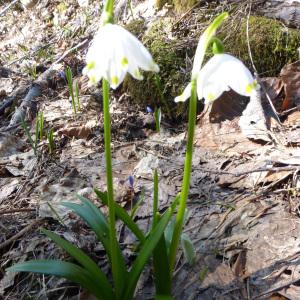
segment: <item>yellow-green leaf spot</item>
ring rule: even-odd
[[[257,83],[258,82],[254,81],[253,82],[247,85],[246,88],[246,93],[250,94],[251,92],[257,88]]]
[[[112,76],[111,81],[112,84],[114,85],[118,85],[119,81],[118,77],[116,76]]]
[[[122,66],[124,67],[128,65],[128,59],[125,57],[123,57],[121,63]]]

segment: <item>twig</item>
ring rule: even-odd
[[[2,243],[1,245],[0,243],[0,250],[1,250],[6,247],[13,242],[18,239],[26,233],[31,230],[31,229],[42,221],[43,220],[40,219],[36,220],[24,228],[15,235],[10,238]]]
[[[9,214],[11,214],[21,212],[31,212],[37,210],[35,209],[30,208],[26,208],[24,209],[9,209],[0,211],[0,215]]]
[[[52,44],[53,44],[58,41],[52,41],[44,45],[37,48],[37,49],[30,53],[28,53],[19,58],[16,59],[10,62],[3,66],[8,67],[24,59],[32,56],[37,52],[42,49],[44,49]]]
[[[297,279],[291,280],[281,285],[270,289],[260,294],[255,296],[255,297],[251,298],[254,300],[254,299],[258,299],[263,297],[267,295],[283,289],[290,286],[291,285],[299,282],[300,280],[299,278],[295,278]]]
[[[0,17],[4,14],[5,14],[6,11],[10,9],[10,7],[14,5],[15,3],[19,1],[20,0],[14,0],[4,8],[0,13]]]
[[[72,52],[85,45],[88,41],[88,39],[85,39],[85,40],[78,44],[72,48],[64,52],[62,56],[55,61],[51,66],[50,68],[52,68],[57,64],[59,63],[67,56]]]

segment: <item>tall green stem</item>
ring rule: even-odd
[[[116,233],[115,224],[115,211],[113,189],[113,180],[112,167],[111,144],[111,131],[110,124],[109,101],[109,84],[107,80],[103,79],[102,83],[103,91],[103,103],[104,125],[104,133],[105,149],[106,167],[107,187],[107,191],[109,214],[109,218],[110,248],[112,271],[113,278],[116,285],[120,281],[118,269],[118,258]]]
[[[176,218],[174,230],[170,247],[169,261],[170,265],[170,269],[171,275],[174,268],[176,257],[177,250],[182,230],[187,199],[188,197],[191,173],[192,165],[193,146],[194,138],[194,132],[196,120],[197,102],[196,85],[197,87],[197,78],[192,80],[191,94],[189,106],[188,134],[187,148],[186,151],[184,170],[183,184],[181,193],[181,197],[178,212]]]
[[[104,21],[104,24],[109,23],[113,23],[113,17],[114,13],[113,15],[114,1],[112,0],[106,0],[104,6],[104,10],[106,14],[106,17]]]

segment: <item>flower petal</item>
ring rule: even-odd
[[[236,92],[244,96],[250,96],[253,91],[257,86],[256,82],[250,72],[241,61],[234,57],[230,55],[226,54],[216,54],[209,60],[198,74],[197,89],[198,98],[200,99],[205,98],[205,103],[213,101],[219,97],[222,93],[230,88]]]
[[[186,87],[181,95],[176,97],[174,100],[176,102],[183,102],[190,98],[191,94],[191,83],[189,83]]]
[[[140,68],[147,71],[153,71],[158,72],[159,68],[153,60],[151,55],[141,42],[129,32],[120,26],[113,24],[106,24],[98,30],[86,56],[87,65],[82,72],[89,77],[91,83],[97,83],[102,77],[109,81],[110,85],[115,90],[123,81],[127,72],[128,72],[135,78],[141,80],[143,77],[140,72]]]

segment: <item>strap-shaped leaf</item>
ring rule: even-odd
[[[157,294],[164,295],[171,295],[171,275],[169,263],[168,254],[165,237],[164,234],[163,234],[153,251],[153,257],[154,275],[156,291]]]
[[[123,221],[126,225],[132,232],[137,238],[140,242],[144,242],[145,240],[145,236],[143,232],[141,231],[137,225],[128,214],[125,209],[115,202],[115,213],[118,218]],[[107,200],[107,194],[100,191],[96,189],[94,189],[95,192],[97,196],[102,202],[103,204],[107,205],[108,201]]]
[[[45,229],[40,230],[45,234],[59,246],[62,248],[79,263],[90,273],[91,277],[95,278],[102,290],[104,295],[108,299],[113,299],[113,291],[111,286],[105,275],[96,263],[80,249],[74,246],[73,244],[62,238],[56,234]]]
[[[96,209],[89,205],[87,204],[89,203],[93,204],[89,201],[86,199],[84,200],[80,198],[81,202],[82,200],[83,205],[81,205],[74,203],[67,202],[63,202],[62,205],[72,210],[82,218],[91,228],[95,233],[98,239],[102,244],[108,254],[109,254],[109,230],[108,225],[104,216],[100,210],[95,206]]]
[[[15,272],[31,272],[35,273],[51,275],[65,278],[73,282],[79,283],[83,288],[87,290],[92,294],[96,296],[98,300],[115,299],[113,298],[107,298],[105,295],[105,291],[102,291],[102,288],[95,279],[96,278],[91,277],[88,271],[81,267],[72,263],[56,260],[36,260],[32,261],[29,261],[22,263],[17,264],[7,269],[7,270]]]
[[[191,265],[192,265],[195,263],[196,259],[196,253],[195,248],[191,240],[187,234],[183,233],[181,236],[181,243],[184,254],[184,256],[187,262]]]
[[[147,262],[152,254],[154,249],[161,238],[168,223],[172,215],[172,210],[173,209],[169,208],[162,217],[155,227],[150,233],[143,245],[141,250],[133,264],[131,271],[129,273],[128,280],[127,289],[124,296],[124,300],[131,300],[133,297],[137,282],[144,267]]]
[[[109,239],[109,228],[105,217],[99,208],[96,206],[89,200],[82,196],[78,195],[79,200],[84,204],[80,205],[73,203],[63,202],[62,205],[71,209],[74,211],[86,221],[95,233],[100,241],[103,245],[110,260],[111,260],[110,246]],[[118,271],[124,279],[124,288],[126,287],[127,273],[124,259],[121,251],[119,246],[117,250],[118,254]]]

